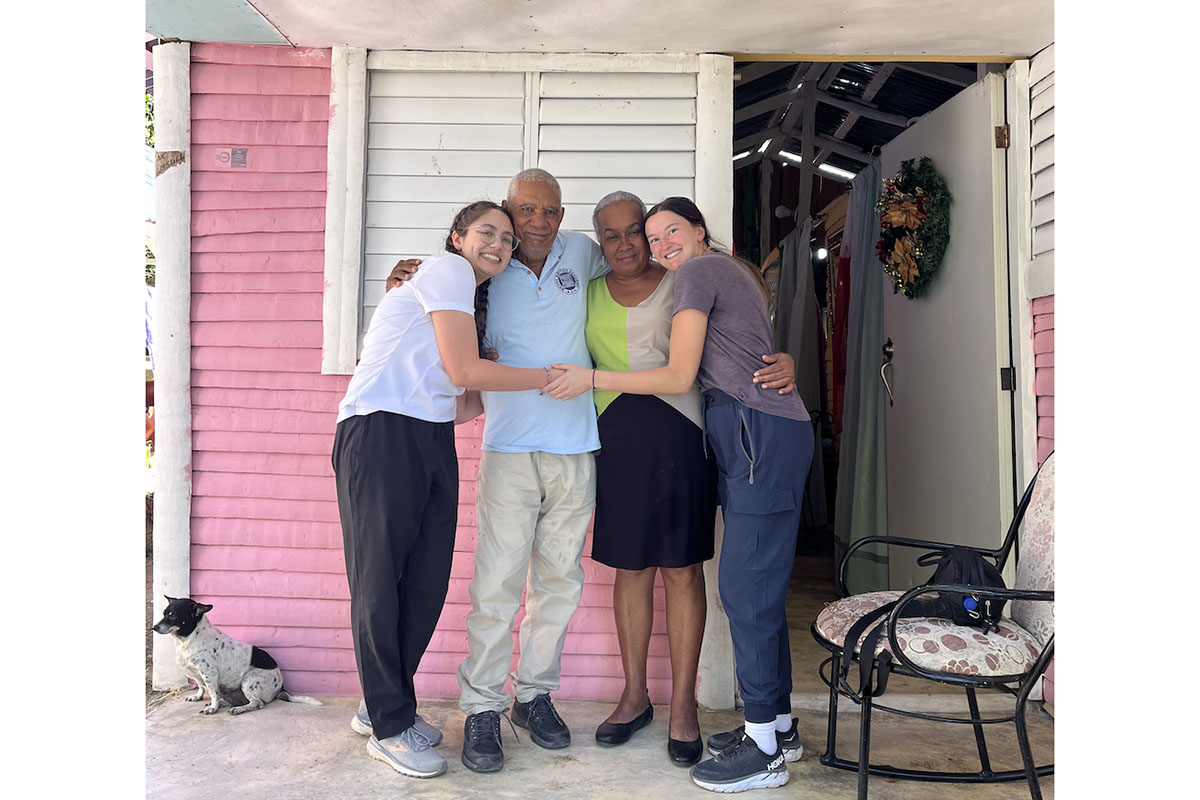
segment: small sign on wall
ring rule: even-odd
[[[220,148],[215,151],[215,158],[218,165],[227,168],[239,168],[243,169],[247,168],[247,162],[248,148]]]

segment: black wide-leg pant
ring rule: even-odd
[[[332,453],[351,604],[351,626],[359,675],[375,736],[380,739],[400,734],[414,723],[416,704],[413,677],[432,636],[446,596],[450,574],[458,505],[458,475],[452,423],[434,423],[384,411],[349,418],[338,424]]]

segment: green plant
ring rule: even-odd
[[[153,253],[148,246],[145,249],[146,256],[145,271],[145,283],[149,286],[155,286],[155,258]]]

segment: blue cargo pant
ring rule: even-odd
[[[814,450],[812,423],[784,418],[753,410],[715,388],[704,393],[704,419],[707,438],[716,456],[719,474],[718,496],[724,514],[724,532],[719,569],[719,594],[730,624],[746,721],[759,723],[773,721],[777,714],[790,713],[791,658],[785,609],[786,595],[792,568],[805,484]]]

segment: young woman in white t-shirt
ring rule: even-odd
[[[370,734],[367,753],[404,774],[429,778],[446,771],[446,761],[432,748],[441,741],[441,733],[417,716],[413,678],[441,612],[449,581],[458,503],[458,478],[453,426],[482,412],[477,390],[541,390],[559,370],[515,368],[480,359],[474,312],[475,289],[507,266],[517,242],[509,214],[492,202],[480,201],[461,209],[451,227],[444,253],[425,260],[418,274],[380,300],[364,339],[360,361],[340,405],[332,455],[351,601],[351,626],[365,703],[351,724],[357,732]]]

